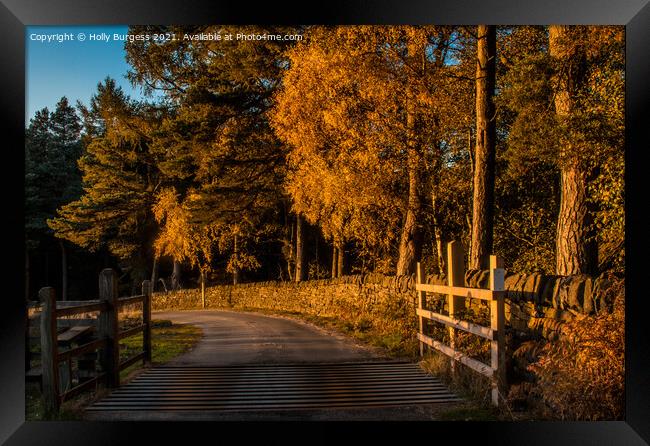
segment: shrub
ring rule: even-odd
[[[578,316],[573,320],[564,324],[561,330],[562,336],[557,342],[545,344],[538,360],[528,367],[536,375],[537,385],[533,387],[533,396],[537,401],[537,409],[542,417],[576,420],[621,420],[624,415],[624,355],[625,289],[623,280],[618,280],[607,292],[614,293],[614,307],[611,313],[603,312],[593,317]]]

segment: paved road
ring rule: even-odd
[[[203,337],[194,349],[172,360],[168,365],[218,366],[248,364],[275,364],[318,362],[360,362],[381,359],[378,354],[311,325],[287,318],[240,312],[215,310],[154,312],[151,318],[170,320],[175,323],[190,323],[203,329]]]

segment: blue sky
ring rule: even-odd
[[[125,77],[129,67],[125,59],[124,42],[111,39],[107,42],[103,41],[91,41],[88,35],[106,33],[112,36],[116,33],[123,35],[127,33],[128,26],[27,26],[26,34],[26,125],[36,112],[46,106],[52,112],[61,96],[66,96],[73,106],[79,100],[87,105],[99,82],[107,76],[114,78],[127,94],[134,98],[143,97],[140,87],[134,89]],[[71,32],[75,40],[58,42],[54,40],[47,42],[33,40],[36,35],[50,36]],[[86,40],[82,42],[77,37],[80,33],[84,33]]]

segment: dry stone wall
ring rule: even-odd
[[[340,278],[307,281],[298,283],[276,281],[206,287],[206,308],[261,308],[310,314],[327,317],[338,317],[358,324],[368,320],[377,329],[384,331],[396,330],[406,336],[414,335],[416,324],[415,312],[416,296],[413,276],[387,276],[375,274],[345,276]],[[566,277],[538,274],[507,274],[505,278],[506,298],[506,319],[508,330],[521,336],[534,336],[552,340],[558,335],[561,324],[578,314],[593,314],[597,312],[611,310],[607,289],[611,282],[609,276],[591,277],[583,275]],[[202,305],[200,288],[167,293],[155,293],[153,297],[153,310],[188,309],[200,309]],[[489,271],[470,270],[466,272],[465,285],[471,287],[488,288]],[[427,283],[443,284],[447,281],[443,276],[432,275],[427,277]],[[474,301],[469,306],[480,304]]]

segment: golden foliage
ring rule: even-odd
[[[191,223],[189,219],[189,211],[179,203],[177,192],[173,188],[163,189],[158,195],[152,209],[155,217],[161,228],[160,232],[154,243],[157,256],[168,255],[179,261],[188,260],[192,266],[197,266],[204,272],[209,270],[212,260],[214,240],[214,228],[208,225],[200,225]]]
[[[616,294],[612,313],[602,313],[594,317],[579,316],[563,325],[561,340],[545,345],[538,361],[530,365],[528,369],[537,375],[538,381],[533,394],[541,400],[540,411],[543,416],[567,420],[621,420],[624,414],[625,314],[625,290],[624,283],[621,279],[608,291]]]
[[[423,172],[430,166],[443,166],[438,161],[442,154],[440,141],[444,140],[449,148],[471,123],[471,83],[459,81],[469,69],[455,53],[462,34],[452,27],[374,26],[346,26],[333,28],[312,27],[305,40],[289,51],[290,67],[283,77],[283,86],[276,96],[271,122],[276,134],[288,145],[286,189],[293,201],[293,208],[322,229],[326,237],[338,241],[354,240],[365,250],[372,251],[384,260],[398,236],[407,207],[409,167]],[[409,128],[407,114],[415,118],[416,130]],[[408,147],[415,147],[418,156],[408,155]],[[415,161],[417,166],[408,166]]]

